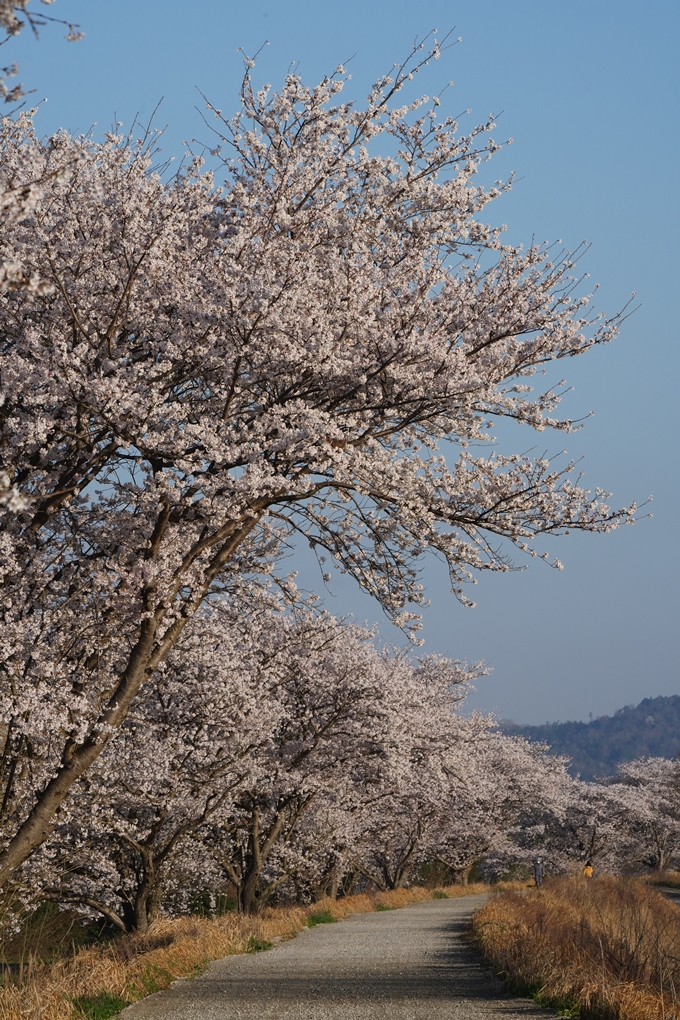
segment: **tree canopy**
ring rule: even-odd
[[[228,592],[247,601],[271,570],[280,540],[296,534],[350,575],[406,628],[423,597],[418,572],[425,552],[446,560],[454,593],[466,603],[465,584],[480,570],[509,570],[508,544],[530,553],[534,536],[578,529],[602,532],[632,519],[635,507],[615,511],[573,479],[573,465],[538,456],[480,451],[494,420],[508,418],[535,430],[571,430],[574,423],[557,417],[558,390],[533,392],[530,381],[550,362],[581,354],[615,336],[618,320],[592,316],[572,274],[578,254],[507,246],[480,215],[506,185],[486,189],[476,179],[481,163],[497,151],[492,120],[464,134],[426,98],[398,105],[400,91],[438,48],[420,51],[376,83],[362,106],[342,101],[343,67],[311,89],[291,72],[279,92],[254,88],[248,62],[238,115],[228,120],[212,106],[225,179],[219,185],[196,158],[168,181],[152,165],[153,140],[110,134],[101,142],[62,133],[39,140],[27,115],[3,120],[0,141],[0,198],[7,213],[0,235],[0,456],[6,502],[0,508],[4,810],[11,812],[18,775],[28,768],[33,791],[15,819],[0,862],[2,880],[40,844],[73,784],[92,765],[204,604]]]

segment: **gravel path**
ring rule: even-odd
[[[122,1011],[124,1020],[290,1020],[472,1020],[537,1020],[555,1016],[554,1012],[538,1008],[532,1001],[507,996],[498,980],[482,967],[461,936],[474,910],[483,904],[485,895],[417,903],[395,911],[360,914],[335,924],[320,925],[276,946],[271,950],[251,955],[227,957],[212,964],[201,978],[176,983],[170,990],[152,996]]]

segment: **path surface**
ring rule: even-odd
[[[671,887],[659,886],[654,887],[672,902],[680,907],[680,889]]]
[[[534,1002],[505,995],[502,984],[485,969],[461,937],[474,910],[483,905],[485,895],[412,904],[399,910],[356,915],[338,923],[319,926],[258,954],[228,957],[212,964],[201,978],[181,982],[122,1011],[123,1020],[287,1020],[438,1020],[542,1020],[556,1014],[537,1007]]]

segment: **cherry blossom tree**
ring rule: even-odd
[[[485,856],[498,853],[510,843],[513,831],[530,812],[544,811],[564,779],[564,760],[548,755],[544,746],[500,734],[492,717],[472,716],[468,720],[429,705],[421,717],[422,736],[430,745],[430,754],[419,750],[406,782],[389,777],[385,801],[375,804],[363,851],[362,870],[381,888],[396,888],[411,881],[420,866],[437,862],[465,882],[472,865]],[[438,744],[432,754],[433,737]]]
[[[620,764],[612,781],[612,787],[622,794],[627,793],[630,806],[630,858],[652,869],[663,870],[680,861],[680,761],[655,757]]]
[[[340,102],[342,68],[310,90],[292,73],[279,93],[255,92],[248,70],[236,118],[216,120],[229,151],[222,188],[194,161],[167,183],[152,169],[147,146],[110,134],[102,143],[61,133],[41,142],[23,120],[4,130],[0,177],[20,196],[41,180],[40,197],[11,217],[0,235],[0,262],[41,285],[5,288],[0,297],[3,405],[0,409],[0,466],[28,508],[0,508],[2,722],[3,882],[44,840],[71,787],[94,763],[204,603],[270,569],[277,539],[297,535],[350,574],[404,627],[422,598],[418,570],[427,550],[445,559],[458,598],[477,570],[510,570],[508,545],[531,553],[535,536],[576,530],[606,531],[631,518],[635,508],[615,512],[572,480],[572,465],[527,455],[473,454],[469,445],[487,440],[494,419],[510,418],[533,429],[571,429],[572,422],[556,418],[557,389],[532,394],[530,379],[551,361],[578,355],[613,338],[618,323],[591,317],[572,277],[576,257],[543,247],[510,248],[479,214],[502,190],[474,182],[482,161],[497,150],[490,121],[464,135],[425,100],[398,106],[395,98],[425,61],[418,49],[407,62],[377,82],[362,107]]]
[[[567,776],[565,760],[549,754],[546,746],[500,733],[490,719],[486,719],[474,741],[474,753],[463,761],[467,766],[464,773],[465,789],[452,797],[435,830],[430,836],[427,854],[429,859],[439,861],[465,881],[473,863],[508,846],[515,830],[528,816],[545,813],[549,805],[555,811]]]
[[[556,783],[541,809],[528,811],[508,838],[506,845],[488,864],[487,870],[499,872],[516,863],[527,864],[538,855],[544,859],[548,873],[564,873],[582,866],[587,862],[606,872],[618,873],[632,860],[631,837],[634,821],[633,804],[630,792],[621,786],[582,782],[565,775]]]
[[[180,664],[176,649],[132,712],[119,735],[74,790],[74,795],[61,811],[53,835],[25,868],[23,885],[39,891],[40,898],[91,908],[123,930],[144,931],[157,915],[166,888],[173,883],[188,849],[188,837],[217,814],[254,765],[248,755],[275,722],[262,691],[256,689],[248,660],[240,653],[232,630],[228,649],[223,645],[225,629],[212,620],[195,636],[182,641]],[[214,669],[214,657],[229,657],[229,670]],[[202,853],[199,860],[205,884],[209,854]]]
[[[628,859],[632,818],[630,797],[619,787],[593,783],[578,782],[573,789],[574,795],[567,809],[563,822],[554,824],[549,831],[550,842],[556,853],[561,853],[565,859],[582,863],[589,861],[607,871],[618,872]]]
[[[364,805],[364,828],[354,849],[353,870],[364,875],[381,889],[394,889],[408,884],[417,866],[431,859],[430,848],[432,834],[438,831],[443,817],[466,792],[465,786],[470,774],[470,760],[476,753],[475,738],[481,735],[486,722],[480,719],[471,724],[454,712],[456,692],[451,692],[446,685],[430,685],[408,711],[401,714],[402,734],[399,743],[399,755],[385,762],[380,777],[381,781],[374,794]]]

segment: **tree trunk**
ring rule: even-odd
[[[241,886],[240,897],[242,912],[247,914],[257,912],[258,906],[258,892],[260,868],[252,867]]]
[[[152,876],[143,880],[136,892],[133,913],[133,924],[134,930],[142,934],[146,932],[149,926],[157,916],[162,894],[162,888],[156,877]]]
[[[358,871],[350,871],[352,872],[345,873],[340,880],[339,886],[339,890],[341,897],[347,897],[352,895],[354,888],[361,873]]]

